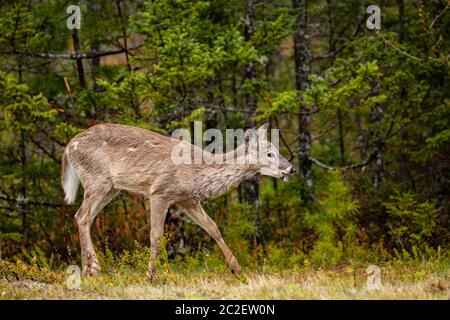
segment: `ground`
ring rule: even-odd
[[[327,269],[307,267],[295,267],[288,270],[248,271],[243,278],[237,279],[225,268],[190,270],[161,270],[152,283],[147,281],[145,273],[130,269],[110,271],[93,277],[81,277],[80,289],[67,289],[67,271],[52,271],[42,272],[37,276],[32,276],[35,270],[26,275],[28,268],[24,265],[18,267],[26,273],[18,276],[17,271],[3,271],[0,280],[0,299],[450,299],[450,279],[448,265],[437,265],[424,262],[409,266],[390,265],[380,268],[381,279],[381,288],[368,288],[366,269],[346,267]]]

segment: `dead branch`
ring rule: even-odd
[[[328,170],[332,171],[335,170],[344,170],[355,169],[367,166],[367,165],[375,159],[378,153],[378,151],[374,151],[371,155],[367,160],[361,163],[357,164],[353,164],[341,167],[338,167],[338,168],[327,165],[312,157],[309,157],[310,161],[315,164],[319,167]]]
[[[103,51],[93,51],[84,53],[70,52],[48,53],[38,53],[15,51],[0,51],[0,55],[17,55],[34,57],[39,58],[59,60],[62,59],[72,60],[87,59],[92,59],[100,57],[114,55],[123,53],[140,48],[145,44],[143,43],[138,44],[115,50]]]
[[[40,201],[41,202],[35,201],[26,201],[26,205],[41,206],[57,208],[58,208],[64,205],[62,204],[57,204]],[[11,203],[15,203],[17,204],[22,202],[25,200],[16,199],[5,196],[0,195],[0,200],[3,200]]]

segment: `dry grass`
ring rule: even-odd
[[[93,277],[83,277],[80,290],[69,290],[66,285],[66,272],[52,272],[39,281],[28,276],[23,279],[11,279],[11,276],[0,278],[0,299],[450,299],[450,280],[448,268],[431,266],[426,264],[412,267],[400,266],[391,266],[381,269],[382,288],[369,290],[366,285],[365,269],[355,270],[348,267],[335,270],[314,269],[310,267],[295,268],[288,270],[277,270],[262,274],[254,272],[247,273],[245,278],[237,279],[226,270],[177,271],[161,270],[152,283],[148,282],[143,273],[131,270],[123,270]]]

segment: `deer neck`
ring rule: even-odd
[[[219,157],[223,157],[223,163],[204,164],[196,171],[196,181],[197,193],[203,198],[211,198],[216,197],[238,186],[243,181],[252,177],[257,174],[257,170],[254,166],[247,164],[243,161],[239,161],[240,159],[236,156],[238,149],[237,149],[228,153],[214,156]],[[234,163],[226,163],[225,159],[235,159]]]

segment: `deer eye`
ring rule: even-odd
[[[272,151],[271,151],[267,153],[267,157],[270,158],[274,158],[275,157],[275,153]]]

